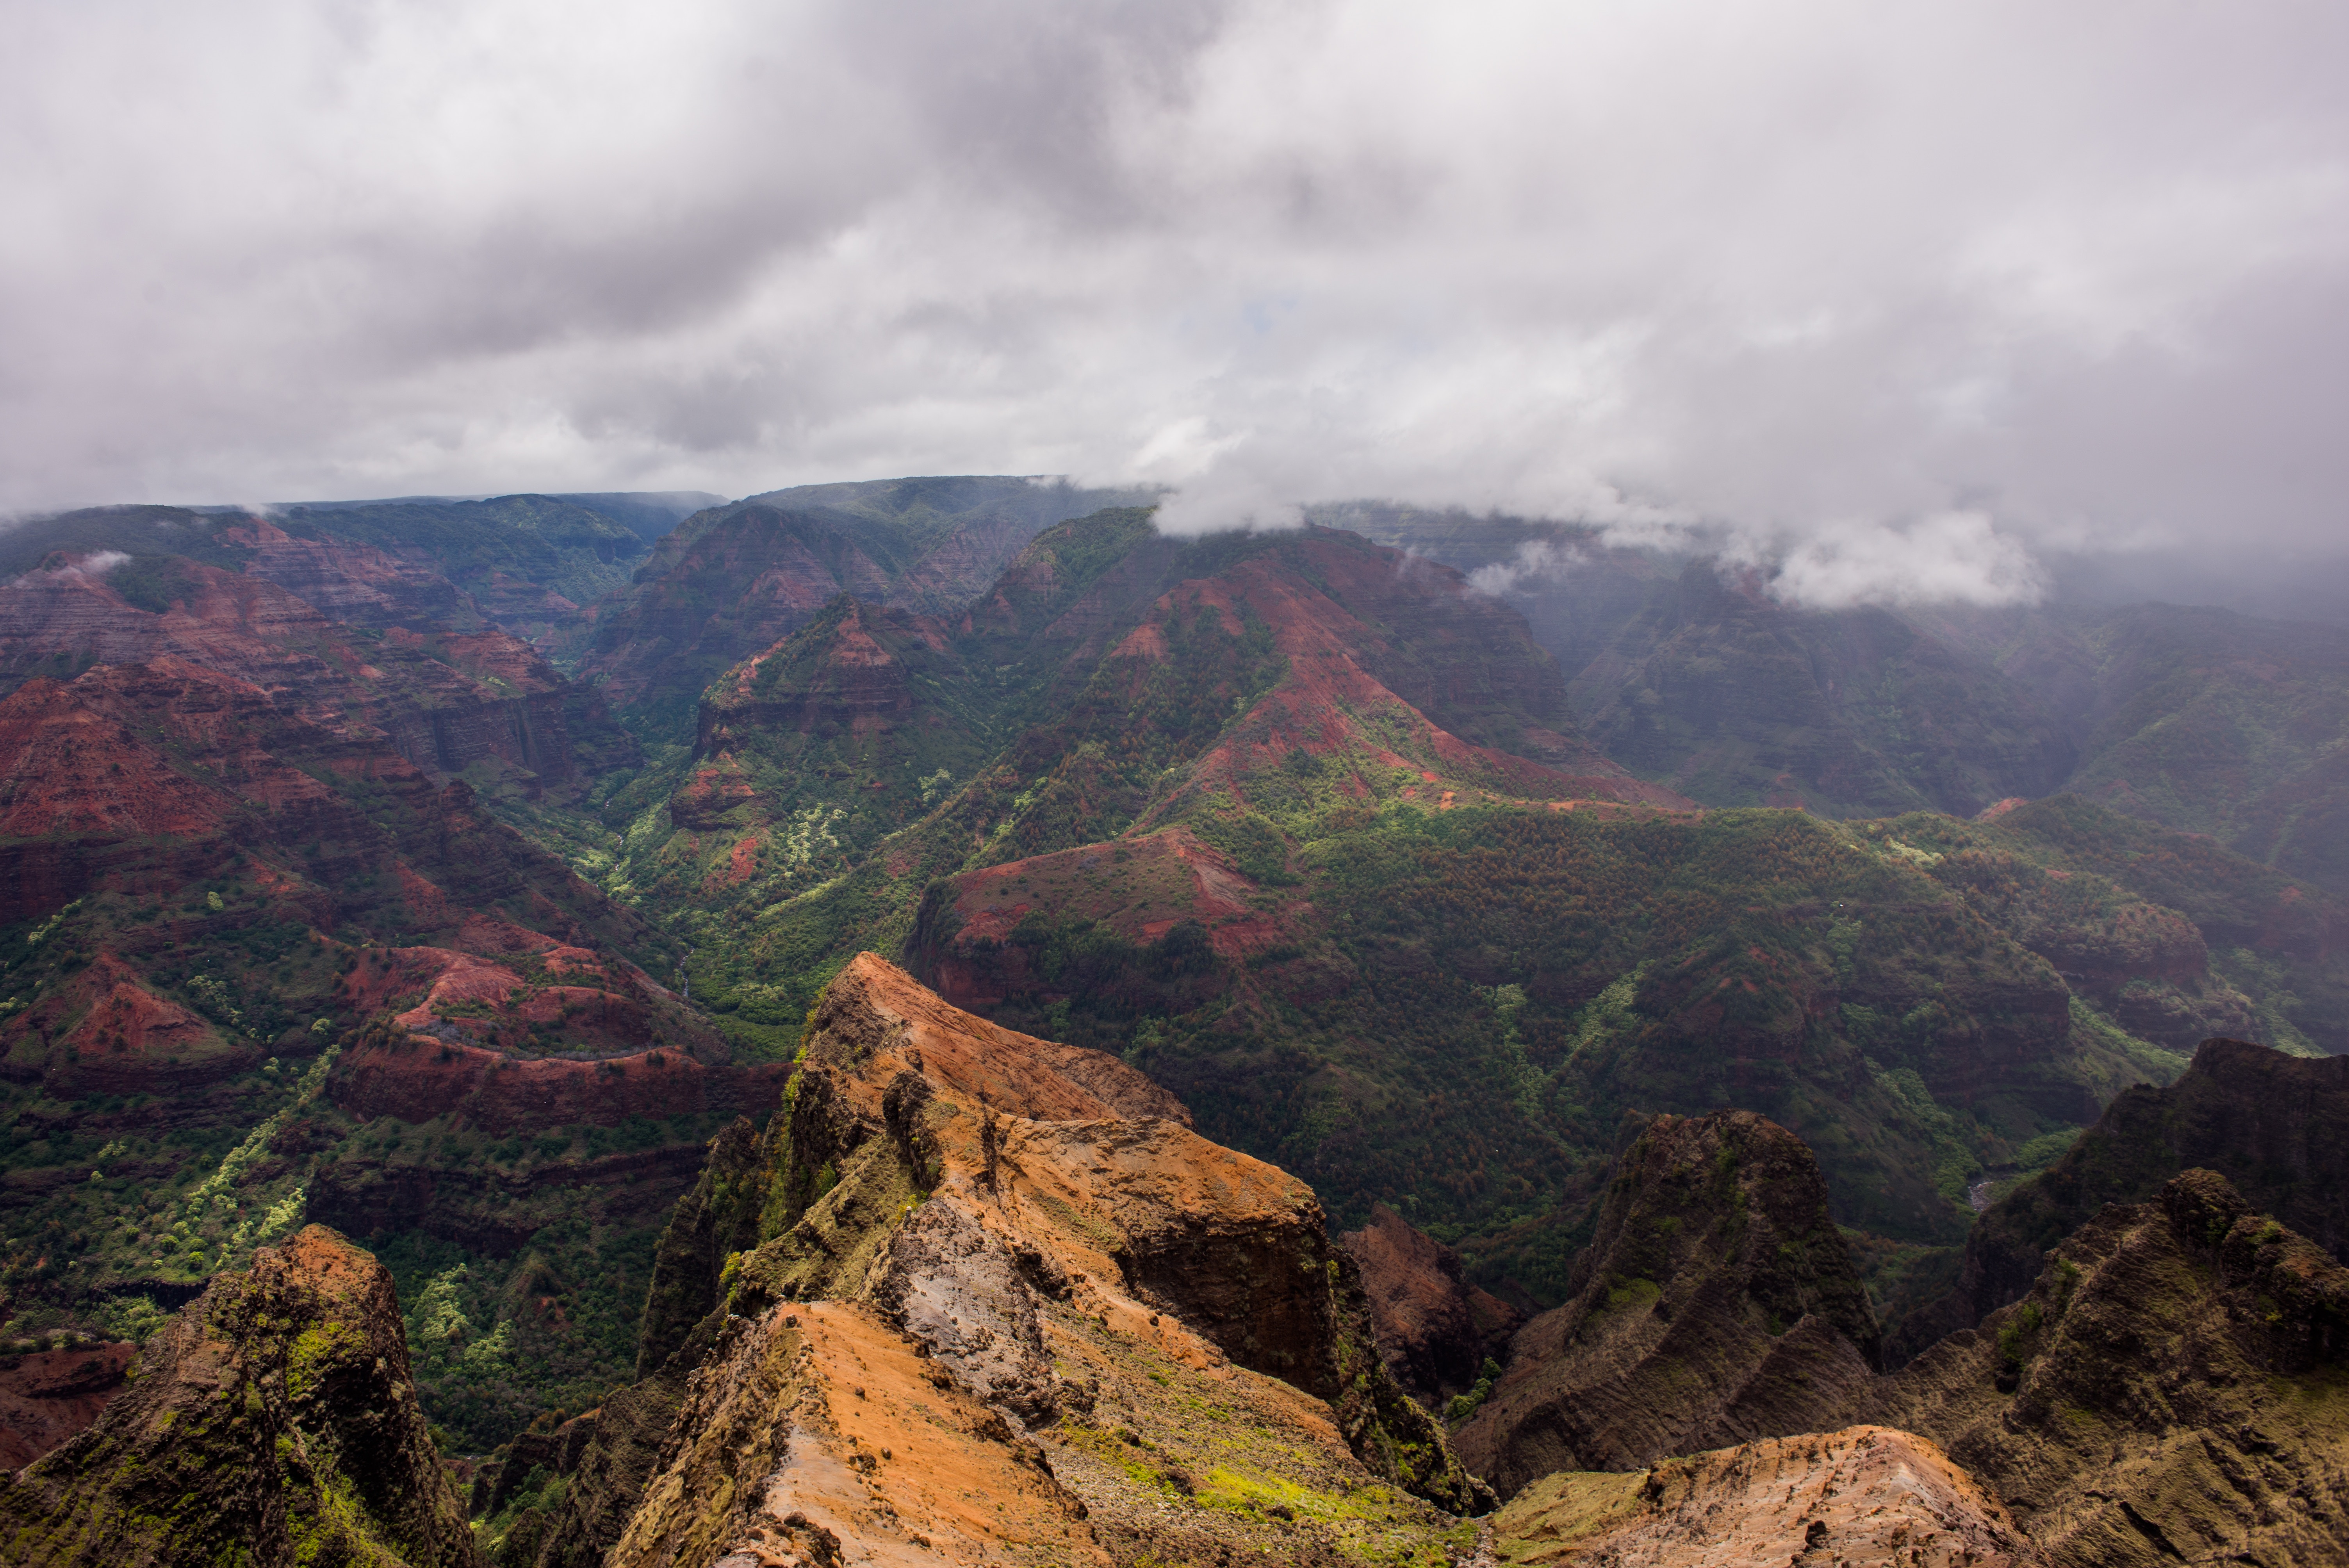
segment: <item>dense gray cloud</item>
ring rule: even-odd
[[[1280,522],[1300,504],[1361,495],[1585,519],[1626,538],[1696,540],[1773,566],[1782,593],[1810,603],[2029,596],[2046,552],[2322,547],[2340,531],[2349,478],[2349,12],[2333,4],[2103,3],[1489,5],[909,0],[902,5],[628,5],[544,0],[46,5],[26,0],[1,56],[0,507],[559,488],[757,489],[918,470],[1046,472],[1177,485],[1169,527]]]

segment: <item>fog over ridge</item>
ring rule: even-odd
[[[1619,541],[1700,545],[1764,568],[1779,594],[1804,603],[2028,601],[2047,588],[2047,558],[2137,552],[2294,559],[2337,549],[2349,472],[2335,414],[2349,399],[2349,110],[2334,86],[2349,12],[2287,0],[2238,5],[1719,4],[1430,6],[1317,3],[787,5],[257,4],[214,15],[133,0],[106,8],[18,8],[0,74],[0,163],[17,199],[0,266],[0,507],[544,489],[754,490],[889,473],[1023,472],[1177,487],[1161,514],[1178,531],[1295,521],[1300,506],[1356,497],[1587,521]]]

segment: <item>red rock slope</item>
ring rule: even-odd
[[[16,1470],[89,1426],[120,1391],[140,1347],[131,1343],[120,1342],[35,1352],[0,1358],[0,1470]]]
[[[1511,1336],[1524,1324],[1524,1315],[1489,1293],[1466,1283],[1460,1255],[1412,1226],[1389,1206],[1374,1203],[1369,1224],[1337,1239],[1361,1270],[1381,1355],[1397,1380],[1434,1408],[1475,1384],[1485,1361],[1506,1358]]]
[[[1199,786],[1246,788],[1247,776],[1300,752],[1314,758],[1343,753],[1350,768],[1403,769],[1432,775],[1423,782],[1519,799],[1631,801],[1684,810],[1692,804],[1669,789],[1636,779],[1585,742],[1531,720],[1537,712],[1565,722],[1562,682],[1555,665],[1533,646],[1519,616],[1470,589],[1456,572],[1331,531],[1313,530],[1285,550],[1250,557],[1211,577],[1179,583],[1111,651],[1112,661],[1133,661],[1123,685],[1146,682],[1149,666],[1169,664],[1180,630],[1208,614],[1229,635],[1241,636],[1251,621],[1268,627],[1284,676],[1200,763]],[[1439,714],[1471,730],[1465,737],[1437,722]],[[1365,799],[1382,792],[1362,779],[1355,785]]]
[[[1268,543],[1212,573],[1178,581],[1134,609],[1135,577],[1169,564],[1166,542],[1146,540],[1041,627],[1038,605],[1056,604],[1048,558],[1017,565],[967,620],[966,635],[1031,639],[1039,651],[1069,647],[1059,680],[1069,695],[1053,717],[1021,738],[1009,755],[1027,816],[1000,825],[1006,847],[1039,853],[984,852],[933,895],[907,950],[918,972],[959,1003],[991,1008],[1016,995],[1048,1005],[1058,993],[1004,937],[1024,921],[1084,921],[1134,945],[1157,942],[1183,922],[1198,922],[1216,956],[1228,962],[1315,944],[1320,918],[1286,867],[1274,823],[1296,824],[1324,810],[1400,800],[1436,811],[1485,803],[1601,811],[1693,809],[1683,797],[1631,777],[1571,734],[1562,678],[1512,609],[1472,591],[1458,573],[1335,531],[1313,530]],[[1263,843],[1252,864],[1209,841],[1249,832]],[[1198,1001],[1185,995],[1136,1000],[1140,1012],[1177,1011]]]
[[[528,645],[497,629],[422,632],[396,625],[370,631],[337,622],[271,580],[175,559],[143,563],[142,604],[130,602],[112,580],[125,569],[119,556],[58,561],[0,586],[0,690],[36,676],[67,679],[94,665],[148,664],[166,657],[234,678],[264,694],[272,704],[312,722],[384,742],[411,764],[445,777],[487,761],[533,788],[574,789],[595,770],[632,755],[632,745],[609,724],[592,697],[571,686]]]
[[[336,1087],[360,1112],[429,1116],[481,1099],[485,1121],[501,1125],[565,1107],[585,1121],[731,1106],[740,1088],[700,1081],[727,1054],[707,1024],[620,953],[647,938],[633,916],[476,808],[461,784],[443,789],[364,731],[327,727],[286,712],[256,686],[164,655],[150,664],[97,667],[67,684],[36,677],[0,702],[0,918],[55,920],[36,934],[55,963],[9,976],[17,992],[0,1027],[0,1071],[69,1100],[89,1093],[185,1092],[256,1067],[268,1055],[314,1053],[339,1027],[387,1014],[398,1041],[422,1040],[430,1049],[387,1054],[381,1033],[360,1040]],[[634,1073],[594,1061],[533,1061],[504,1076],[506,1057],[550,1054],[640,1057]],[[285,962],[265,968],[251,943],[263,930]],[[499,1092],[468,1099],[487,1075]]]

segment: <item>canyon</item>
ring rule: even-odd
[[[2162,608],[2007,616],[1787,607],[1734,572],[1495,520],[1357,508],[1286,532],[1164,536],[1142,494],[947,477],[657,501],[592,496],[74,512],[16,537],[0,612],[0,1514],[27,1561],[208,1561],[241,1540],[263,1558],[510,1563],[968,1562],[1506,1562],[2338,1560],[2339,1054],[2349,1047],[2349,920],[2324,857],[2323,758],[2338,649],[2320,631]]]

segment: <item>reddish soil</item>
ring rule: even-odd
[[[1400,1383],[1432,1404],[1441,1396],[1463,1392],[1475,1382],[1485,1358],[1506,1359],[1509,1337],[1524,1322],[1522,1315],[1490,1294],[1465,1284],[1460,1256],[1408,1223],[1392,1209],[1379,1203],[1368,1226],[1336,1239],[1360,1267],[1381,1356]]]
[[[119,1093],[191,1088],[245,1071],[261,1059],[258,1047],[230,1041],[191,1011],[150,991],[119,958],[103,950],[88,968],[38,1003],[18,1028],[36,1033],[72,1016],[47,1080],[52,1090],[62,1094]]]
[[[371,545],[343,541],[295,539],[268,520],[255,517],[218,535],[224,542],[254,549],[245,574],[267,580],[339,622],[367,625],[406,619],[445,622],[480,619],[464,594],[426,560],[402,558]]]
[[[665,1040],[706,1049],[715,1043],[709,1031],[671,993],[655,985],[633,965],[511,924],[474,917],[462,925],[458,940],[478,932],[492,955],[440,945],[363,949],[339,987],[347,1007],[361,1016],[390,1010],[403,1030],[447,1041],[511,1048],[544,1045],[534,1030],[560,1039],[564,1049],[610,1052],[636,1050]]]
[[[0,1358],[0,1470],[17,1470],[88,1427],[121,1389],[139,1346],[125,1341],[77,1349],[60,1349]]]
[[[1272,628],[1275,650],[1288,662],[1288,675],[1251,712],[1251,722],[1205,757],[1195,774],[1203,786],[1229,789],[1244,800],[1246,776],[1300,750],[1316,757],[1350,750],[1381,768],[1415,769],[1434,784],[1423,763],[1393,750],[1362,721],[1379,715],[1452,777],[1446,781],[1512,798],[1633,801],[1678,810],[1693,804],[1670,789],[1636,779],[1588,745],[1537,727],[1534,738],[1553,755],[1547,763],[1465,741],[1434,723],[1374,671],[1425,676],[1416,665],[1404,666],[1392,638],[1346,606],[1359,605],[1437,625],[1436,645],[1461,653],[1460,666],[1415,681],[1428,700],[1466,696],[1449,687],[1484,676],[1506,680],[1518,661],[1476,643],[1500,638],[1503,624],[1478,604],[1455,573],[1411,571],[1400,552],[1365,552],[1326,537],[1309,537],[1299,547],[1318,584],[1272,555],[1248,558],[1215,577],[1182,583],[1159,599],[1150,617],[1114,649],[1112,656],[1162,663],[1171,656],[1162,622],[1213,610],[1233,636],[1244,632],[1243,611]]]
[[[960,940],[1002,940],[1031,910],[1096,920],[1133,943],[1154,942],[1183,919],[1197,919],[1208,926],[1216,952],[1240,958],[1284,941],[1288,912],[1255,910],[1248,902],[1258,891],[1222,852],[1180,826],[1108,844],[1091,845],[973,872],[957,881],[955,911],[964,923]]]
[[[0,920],[40,919],[97,892],[128,894],[129,908],[160,913],[59,935],[65,978],[0,1027],[0,1072],[20,1082],[47,1078],[57,1093],[183,1091],[246,1069],[272,1047],[229,1037],[153,980],[154,968],[181,969],[187,949],[263,919],[309,927],[314,943],[357,945],[336,1011],[345,1015],[398,1011],[409,1028],[472,1043],[621,1052],[665,1043],[723,1059],[718,1037],[675,997],[598,943],[582,917],[617,931],[631,920],[558,863],[481,814],[462,784],[445,789],[388,748],[380,731],[305,720],[252,682],[164,654],[150,664],[98,666],[67,683],[36,677],[0,701],[0,770],[12,783],[0,806]],[[190,884],[225,890],[227,900],[190,907]],[[388,931],[407,938],[400,946],[367,945]],[[523,918],[483,911],[492,901]]]

